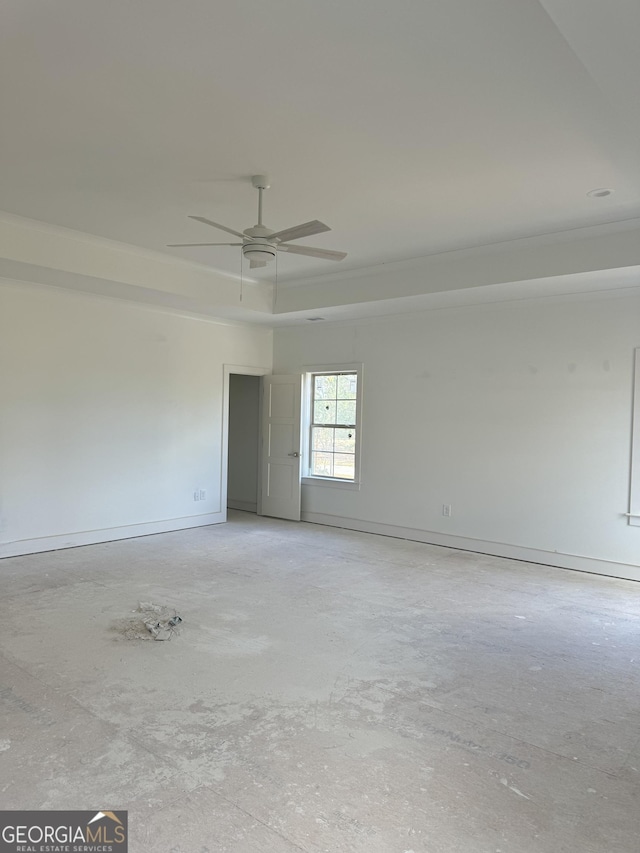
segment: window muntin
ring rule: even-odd
[[[311,374],[310,459],[308,476],[351,481],[355,481],[356,475],[357,406],[358,374],[354,371]]]

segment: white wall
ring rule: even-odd
[[[640,528],[629,526],[625,518],[629,489],[633,351],[640,343],[640,296],[612,296],[605,298],[586,296],[448,309],[401,317],[336,324],[317,323],[275,331],[274,372],[303,371],[305,366],[358,361],[364,364],[362,483],[360,491],[312,485],[303,487],[303,518],[367,530],[373,530],[552,564],[640,579]],[[442,504],[452,504],[452,518],[442,517]]]
[[[260,403],[260,377],[248,375],[230,374],[229,381],[228,483],[227,505],[233,508],[256,512],[257,507],[259,455]]]
[[[223,363],[271,367],[272,337],[270,330],[221,324],[118,301],[39,286],[6,282],[0,284],[0,556],[223,521],[226,507],[221,506]],[[206,500],[194,502],[195,489],[206,491]]]

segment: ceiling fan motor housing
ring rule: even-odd
[[[242,250],[244,257],[250,260],[262,262],[269,262],[275,258],[277,242],[276,240],[270,240],[271,231],[263,225],[259,224],[244,231],[245,236]]]
[[[276,254],[276,247],[274,243],[269,243],[266,239],[254,238],[249,242],[245,242],[242,249],[244,257],[251,261],[255,261],[268,262],[274,259]]]

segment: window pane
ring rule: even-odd
[[[347,375],[341,375],[337,377],[337,395],[338,399],[351,399],[355,400],[357,395],[357,374],[349,374]]]
[[[330,428],[314,428],[312,430],[312,450],[317,451],[333,451],[334,447],[334,430]]]
[[[355,457],[350,454],[344,454],[336,453],[334,456],[334,471],[333,476],[337,478],[350,479],[355,479]]]
[[[308,474],[313,476],[355,481],[356,428],[358,380],[357,373],[318,373],[312,375],[312,404],[310,432],[310,456]]]
[[[327,400],[317,400],[314,404],[314,410],[313,417],[314,423],[329,423],[331,424],[336,423],[336,402]]]
[[[335,451],[338,452],[353,454],[355,453],[355,429],[335,429]]]
[[[316,375],[314,378],[314,400],[325,399],[336,399],[337,381],[337,377],[334,375]]]
[[[333,476],[333,453],[313,452],[312,454],[312,474],[318,476]]]
[[[347,424],[356,424],[356,400],[340,400],[337,402],[336,413],[336,420],[332,423]]]

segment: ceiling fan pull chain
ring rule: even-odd
[[[274,291],[273,310],[275,311],[276,304],[277,300],[278,274],[278,256],[276,253],[275,260],[275,280]]]

